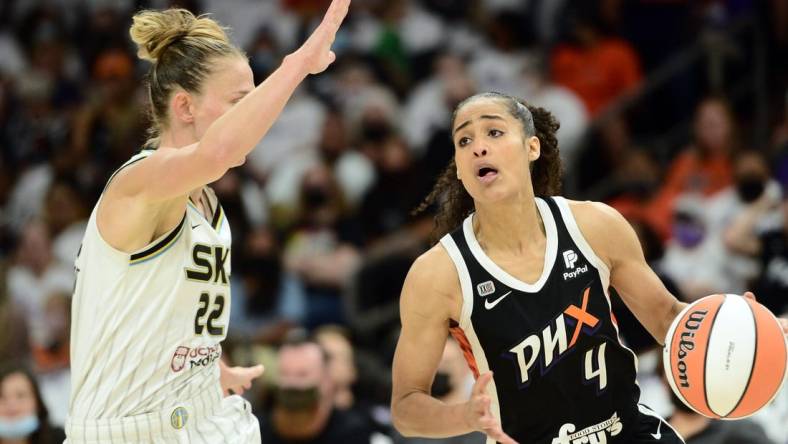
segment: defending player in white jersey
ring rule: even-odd
[[[72,311],[72,393],[66,430],[69,443],[186,443],[260,443],[259,427],[246,401],[238,396],[223,397],[227,391],[242,392],[263,368],[228,368],[221,363],[221,342],[227,333],[230,305],[230,228],[214,193],[206,185],[220,178],[227,170],[240,164],[269,129],[296,88],[307,75],[321,73],[336,58],[330,48],[351,0],[333,0],[321,24],[299,49],[285,58],[281,66],[256,88],[246,56],[230,43],[223,29],[208,17],[195,17],[187,10],[145,11],[136,14],[130,32],[140,57],[152,63],[148,84],[154,135],[143,150],[113,174],[91,215],[76,264],[77,278]]]

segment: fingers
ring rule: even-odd
[[[497,442],[504,443],[517,443],[511,437],[504,433],[500,424],[490,413],[480,419],[479,423],[483,432]]]
[[[479,376],[479,377],[475,383],[472,390],[472,395],[479,395],[485,393],[487,385],[489,384],[492,379],[492,372],[486,372]]]
[[[783,330],[784,334],[788,334],[788,319],[784,318],[778,318],[778,321],[781,326]]]
[[[262,375],[263,374],[265,369],[263,365],[259,364],[255,366],[250,368],[250,375],[252,379],[256,378]]]
[[[326,13],[324,17],[324,21],[331,25],[332,28],[338,29],[341,24],[346,16],[349,10],[350,0],[333,0]]]
[[[756,301],[756,298],[753,292],[747,291],[749,292],[745,292],[743,296],[746,298],[753,300],[751,301]]]

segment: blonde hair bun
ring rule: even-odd
[[[142,59],[155,63],[169,46],[182,38],[187,39],[207,40],[219,43],[229,44],[229,40],[225,31],[217,22],[205,15],[196,16],[186,9],[173,9],[161,11],[147,10],[141,11],[134,15],[130,33],[131,39],[138,47],[138,56]]]

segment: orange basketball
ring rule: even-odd
[[[779,391],[785,379],[788,356],[788,346],[781,327],[773,314],[762,305],[738,295],[718,294],[703,298],[687,306],[673,322],[668,331],[663,352],[666,376],[674,393],[688,406],[700,414],[711,418],[726,419],[738,419],[752,415],[771,401]]]

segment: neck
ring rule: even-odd
[[[536,201],[532,198],[518,199],[510,203],[476,204],[476,213],[473,220],[474,230],[479,243],[488,249],[499,250],[507,250],[514,253],[521,253],[545,238],[545,234],[543,222],[536,206]]]
[[[162,132],[160,138],[160,146],[179,148],[193,144],[199,141],[192,132],[185,128],[181,128],[183,129],[167,130]]]

